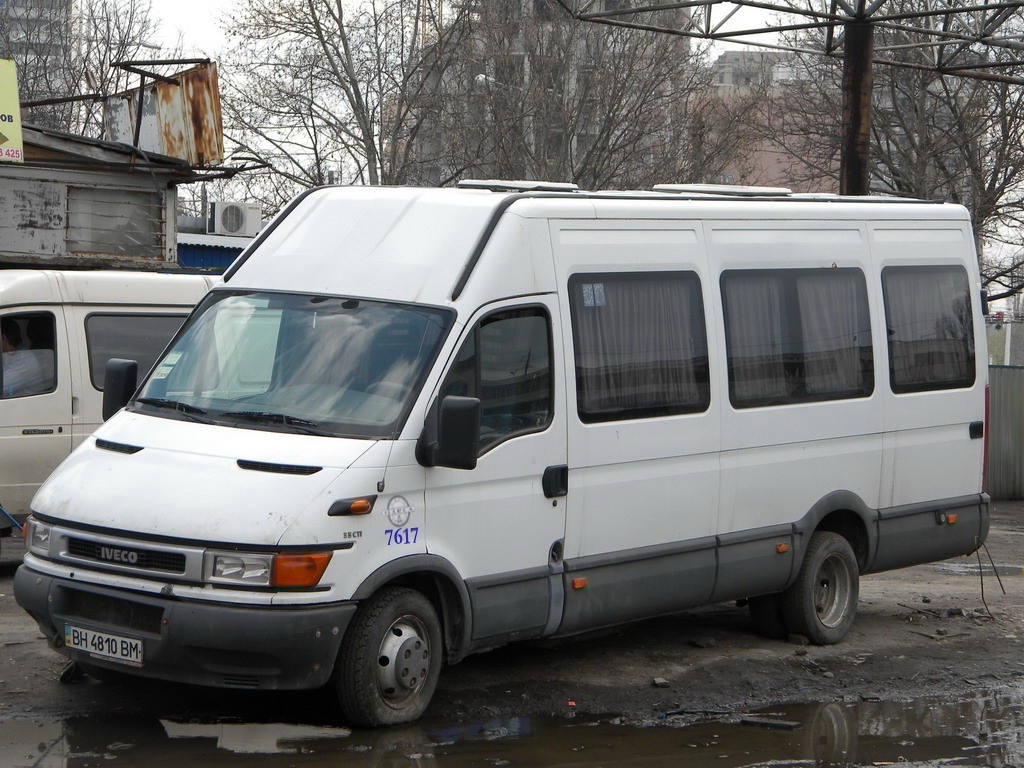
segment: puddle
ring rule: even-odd
[[[637,728],[602,720],[591,722],[518,717],[464,725],[425,722],[407,727],[364,732],[329,726],[279,723],[200,723],[168,719],[107,716],[65,719],[15,719],[0,721],[0,752],[4,768],[87,768],[93,766],[163,768],[221,766],[284,768],[336,767],[357,768],[459,768],[505,766],[518,768],[664,766],[759,766],[900,765],[1011,766],[1024,764],[1024,691],[1016,694],[982,695],[955,703],[924,699],[905,702],[834,703],[784,706],[683,727],[669,727],[678,718],[668,713],[659,727]]]

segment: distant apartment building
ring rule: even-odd
[[[663,36],[656,45],[612,46],[607,42],[621,30],[607,26],[576,23],[549,0],[472,0],[459,6],[470,11],[472,30],[468,45],[471,52],[464,65],[445,73],[442,81],[431,84],[431,107],[444,104],[422,127],[417,153],[423,161],[422,183],[447,183],[459,177],[536,179],[588,182],[574,177],[574,172],[606,146],[630,141],[613,133],[631,130],[608,120],[615,106],[608,94],[608,68],[618,66],[622,72],[649,70],[644,57],[664,56],[669,50],[677,59],[689,53],[689,38]],[[651,112],[634,116],[637,122],[668,121],[668,116]],[[611,10],[622,6],[621,0],[597,0],[593,8]],[[676,20],[686,11],[677,9],[658,13]],[[656,148],[656,139],[643,137],[638,142],[647,141],[652,158]],[[668,92],[673,86],[667,78],[659,86]]]
[[[73,0],[0,0],[0,59],[15,61],[18,73],[20,97],[22,102],[65,95],[67,77],[73,61]],[[32,122],[43,125],[52,123],[62,108],[52,107],[30,116]]]
[[[786,187],[801,192],[834,192],[838,189],[823,188],[822,182],[807,182],[803,180],[809,174],[799,157],[787,149],[785,136],[778,136],[779,131],[767,130],[772,122],[777,127],[782,124],[780,111],[786,109],[786,89],[800,82],[801,70],[792,53],[751,49],[725,51],[713,63],[719,97],[725,100],[748,97],[753,92],[758,92],[763,100],[762,117],[765,129],[753,152],[748,156],[742,170],[730,168],[725,170],[718,181],[722,183]]]

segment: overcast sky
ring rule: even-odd
[[[209,55],[214,58],[223,45],[224,37],[219,25],[225,14],[238,7],[238,0],[152,0],[153,15],[160,21],[159,43],[171,46],[182,36],[184,56],[188,58]],[[769,14],[754,8],[741,7],[727,27],[736,29],[754,27],[764,24]],[[741,46],[726,44],[722,48],[736,48]]]
[[[223,37],[219,24],[226,11],[237,4],[228,0],[153,0],[152,8],[153,14],[160,24],[159,41],[162,45],[173,46],[181,34],[185,57],[190,58],[216,54],[222,45]]]

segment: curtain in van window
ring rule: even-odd
[[[691,273],[576,274],[570,282],[578,403],[581,420],[591,422],[704,411],[710,400],[707,366],[707,344],[701,291],[698,278]]]
[[[808,395],[849,393],[858,391],[863,385],[860,349],[871,346],[870,329],[866,314],[867,306],[860,303],[863,292],[863,276],[858,272],[830,270],[821,274],[803,275],[798,277],[796,287],[799,304],[804,354],[804,385]]]
[[[891,384],[893,391],[899,393],[972,386],[975,378],[975,361],[973,323],[967,275],[962,266],[934,267],[891,267],[883,270],[883,289],[888,329]]]
[[[724,305],[727,334],[731,399],[735,404],[767,400],[774,401],[786,398],[789,393],[784,364],[786,355],[783,320],[784,283],[782,277],[772,277],[761,272],[746,274],[742,272],[731,272],[723,279]]]
[[[864,275],[858,268],[824,269],[730,270],[721,275],[729,372],[730,400],[735,407],[742,408],[869,396],[874,387],[870,323]]]

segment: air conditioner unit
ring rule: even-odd
[[[247,203],[233,202],[210,202],[209,207],[206,232],[212,234],[246,237],[252,237],[258,233],[262,225],[262,213],[260,205]]]

